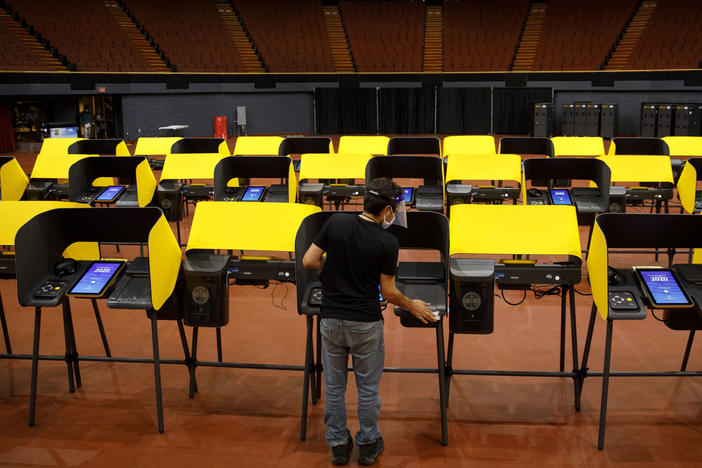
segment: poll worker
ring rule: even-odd
[[[378,425],[378,417],[381,404],[378,387],[384,366],[384,345],[383,318],[379,298],[379,288],[385,300],[407,310],[423,323],[435,322],[439,318],[424,301],[406,298],[396,287],[395,278],[398,262],[399,244],[397,238],[385,230],[393,223],[407,227],[403,189],[390,180],[381,177],[367,184],[363,212],[359,215],[340,212],[330,217],[303,257],[303,267],[322,270],[321,278],[323,295],[320,313],[325,389],[324,421],[327,428],[326,441],[332,451],[332,463],[339,466],[348,463],[354,442],[347,426],[345,399],[348,359],[350,353],[358,392],[358,415],[360,428],[355,437],[359,450],[359,465],[372,465],[383,450],[384,444]]]

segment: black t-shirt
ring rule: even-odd
[[[323,298],[321,308],[321,317],[366,322],[382,320],[382,315],[379,303],[379,294],[380,274],[396,275],[399,247],[397,238],[383,229],[379,224],[364,219],[354,214],[346,214],[338,213],[329,218],[314,241],[317,246],[328,253],[322,273]]]

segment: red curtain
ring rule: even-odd
[[[11,152],[15,151],[16,147],[12,122],[12,117],[11,106],[9,102],[0,102],[0,152]]]

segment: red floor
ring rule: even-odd
[[[181,365],[162,365],[166,433],[157,432],[153,372],[150,364],[81,363],[83,386],[74,393],[68,393],[65,363],[40,361],[36,427],[27,427],[30,361],[0,359],[0,466],[256,466],[330,466],[329,451],[324,442],[323,400],[310,408],[307,441],[299,441],[302,372],[198,368],[199,393],[189,399],[187,370]],[[631,466],[702,466],[702,383],[697,378],[615,378],[611,380],[606,445],[602,452],[597,447],[601,378],[586,379],[580,413],[573,410],[573,379],[453,376],[448,414],[449,445],[442,447],[437,376],[385,373],[379,388],[383,402],[379,424],[387,447],[377,466],[606,466],[620,464]],[[558,370],[559,297],[549,296],[537,301],[530,292],[524,305],[512,308],[496,297],[496,321],[493,335],[456,335],[454,367],[467,369]],[[231,287],[230,322],[223,330],[225,361],[303,365],[305,320],[297,315],[293,286],[275,288]],[[612,370],[678,370],[688,333],[672,331],[650,317],[646,321],[615,322]],[[386,367],[436,367],[434,332],[403,328],[389,308],[386,312]],[[143,312],[105,309],[100,306],[113,356],[151,357],[150,326]],[[14,280],[1,280],[0,287],[15,353],[31,353],[33,310],[18,306]],[[83,355],[103,355],[94,316],[87,301],[73,300],[78,351]],[[41,353],[62,355],[65,350],[59,309],[47,309],[42,318]],[[161,358],[182,359],[182,349],[174,322],[159,323]],[[589,365],[592,371],[602,370],[605,324],[598,316]],[[581,358],[592,298],[576,296],[579,354]],[[216,361],[214,330],[201,330],[198,358]],[[355,387],[351,377],[347,401],[350,431],[357,430]],[[614,265],[653,264],[653,255],[620,256],[613,256]],[[699,344],[694,345],[688,369],[700,369]],[[401,260],[424,258],[425,254],[402,252]],[[520,300],[521,292],[505,292],[509,301]],[[570,369],[570,339],[566,345],[566,369]],[[583,268],[583,281],[577,290],[588,294]],[[349,465],[357,466],[357,448]],[[680,254],[675,261],[687,261]]]

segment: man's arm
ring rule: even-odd
[[[420,300],[408,298],[397,289],[394,275],[388,275],[380,273],[380,286],[382,295],[387,301],[407,310],[415,317],[423,323],[430,323],[438,320],[432,311],[428,307],[430,304]]]
[[[316,244],[312,243],[303,257],[302,261],[303,267],[310,269],[321,270],[323,269],[326,258],[324,255],[325,252],[319,247]]]

